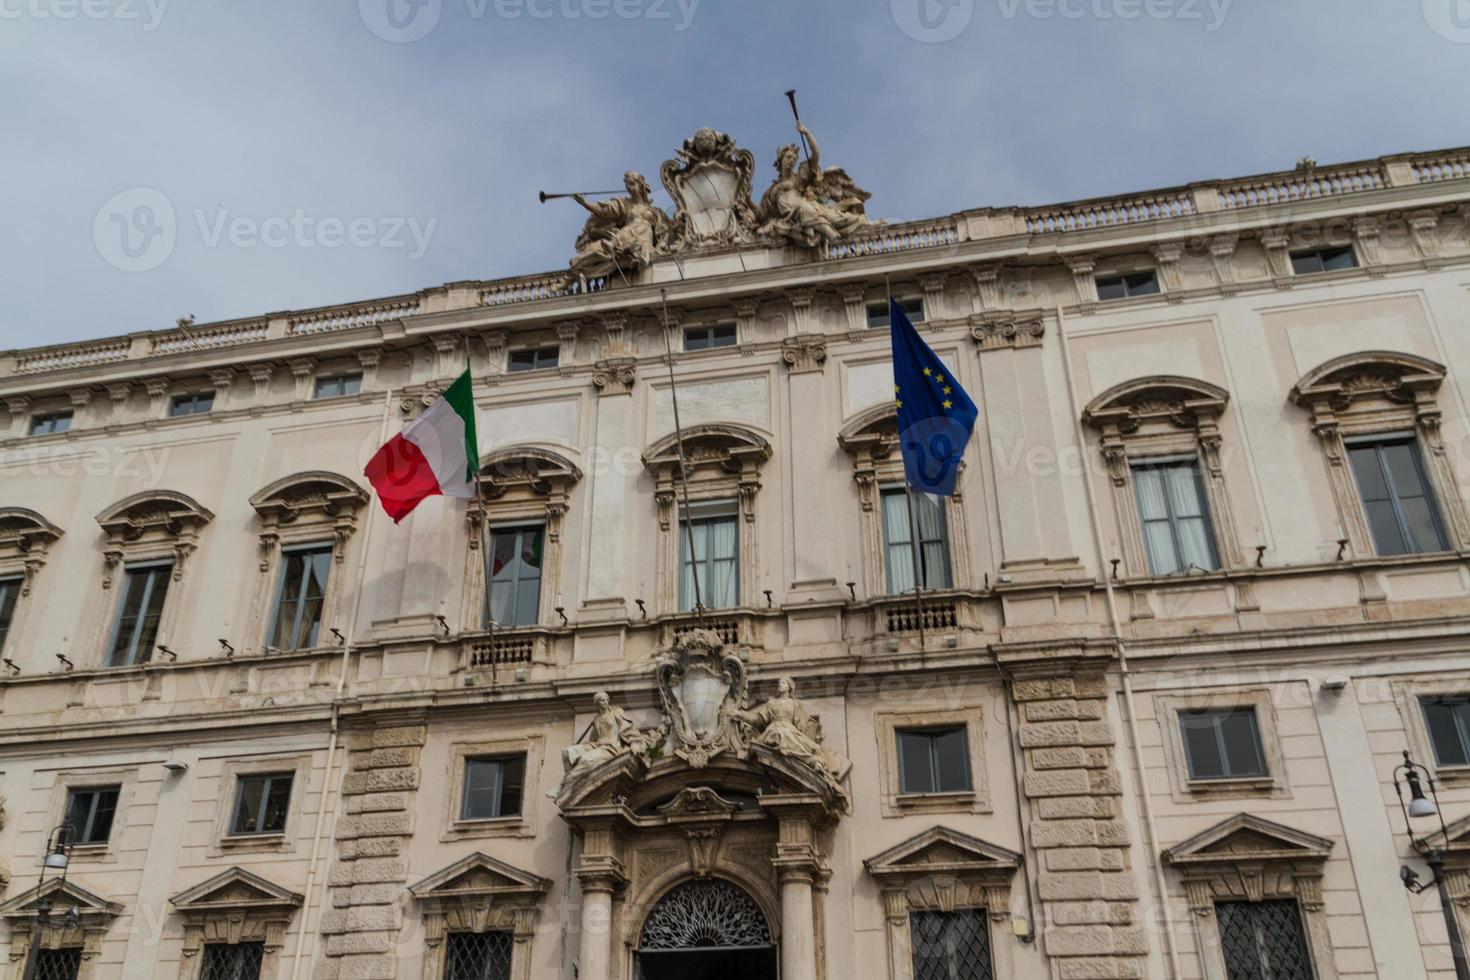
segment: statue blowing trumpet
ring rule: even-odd
[[[627,193],[622,189],[609,191],[595,191],[564,193],[549,193],[541,190],[538,195],[539,201],[544,204],[549,200],[571,198],[579,196],[587,197],[619,195]]]

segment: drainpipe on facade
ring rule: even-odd
[[[358,564],[357,585],[343,645],[338,678],[330,711],[330,731],[325,770],[313,835],[302,908],[302,919],[289,980],[299,980],[309,928],[308,918],[311,906],[311,897],[318,873],[326,821],[328,799],[332,796],[333,777],[340,738],[340,706],[344,696],[349,664],[358,626],[373,530],[375,523],[370,497]],[[393,394],[390,388],[386,393],[381,423],[379,445],[386,442]],[[317,920],[320,921],[320,910],[325,908],[326,895],[323,887]]]
[[[1100,520],[1087,460],[1086,441],[1079,412],[1062,305],[1056,307],[1057,327],[1069,405],[1081,466],[1081,474],[1093,535],[1098,571],[1103,581],[1113,640],[1119,664],[1133,764],[1149,852],[1146,857],[1154,867],[1154,883],[1162,919],[1165,948],[1171,976],[1178,979],[1182,976],[1178,952],[1175,941],[1173,916],[1169,904],[1166,880],[1161,861],[1156,824],[1144,766],[1133,691],[1126,650],[1111,577],[1105,572],[1108,562],[1104,547]]]

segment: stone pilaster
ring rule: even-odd
[[[1013,689],[1020,716],[1019,737],[1023,753],[1023,790],[1031,810],[1030,833],[1039,867],[1041,938],[1055,980],[1093,980],[1143,977],[1147,945],[1131,863],[1129,828],[1120,815],[1121,778],[1116,763],[1113,730],[1109,720],[1109,692],[1103,673],[1072,669],[1058,677],[1060,665],[1051,665],[1044,676],[1030,676],[1026,668],[1019,669]]]
[[[325,956],[315,965],[313,980],[392,980],[398,976],[399,959],[393,946],[402,923],[401,900],[408,883],[405,849],[414,829],[415,799],[421,776],[419,756],[426,739],[426,726],[409,725],[352,732],[348,737],[347,772],[342,782],[343,814],[335,829],[336,857],[329,876],[331,907],[321,917],[320,931],[325,940]]]

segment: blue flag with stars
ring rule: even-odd
[[[955,494],[958,470],[978,416],[977,407],[946,366],[922,339],[898,303],[890,297],[890,323],[899,439],[908,486],[925,493],[948,496]]]

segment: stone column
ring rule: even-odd
[[[780,960],[782,980],[817,980],[816,959],[816,941],[813,911],[813,876],[810,871],[793,867],[782,868],[780,876],[781,921]]]
[[[611,972],[612,928],[612,905],[615,883],[610,877],[598,874],[587,875],[579,874],[582,897],[582,904],[577,974],[578,980],[609,980]]]

